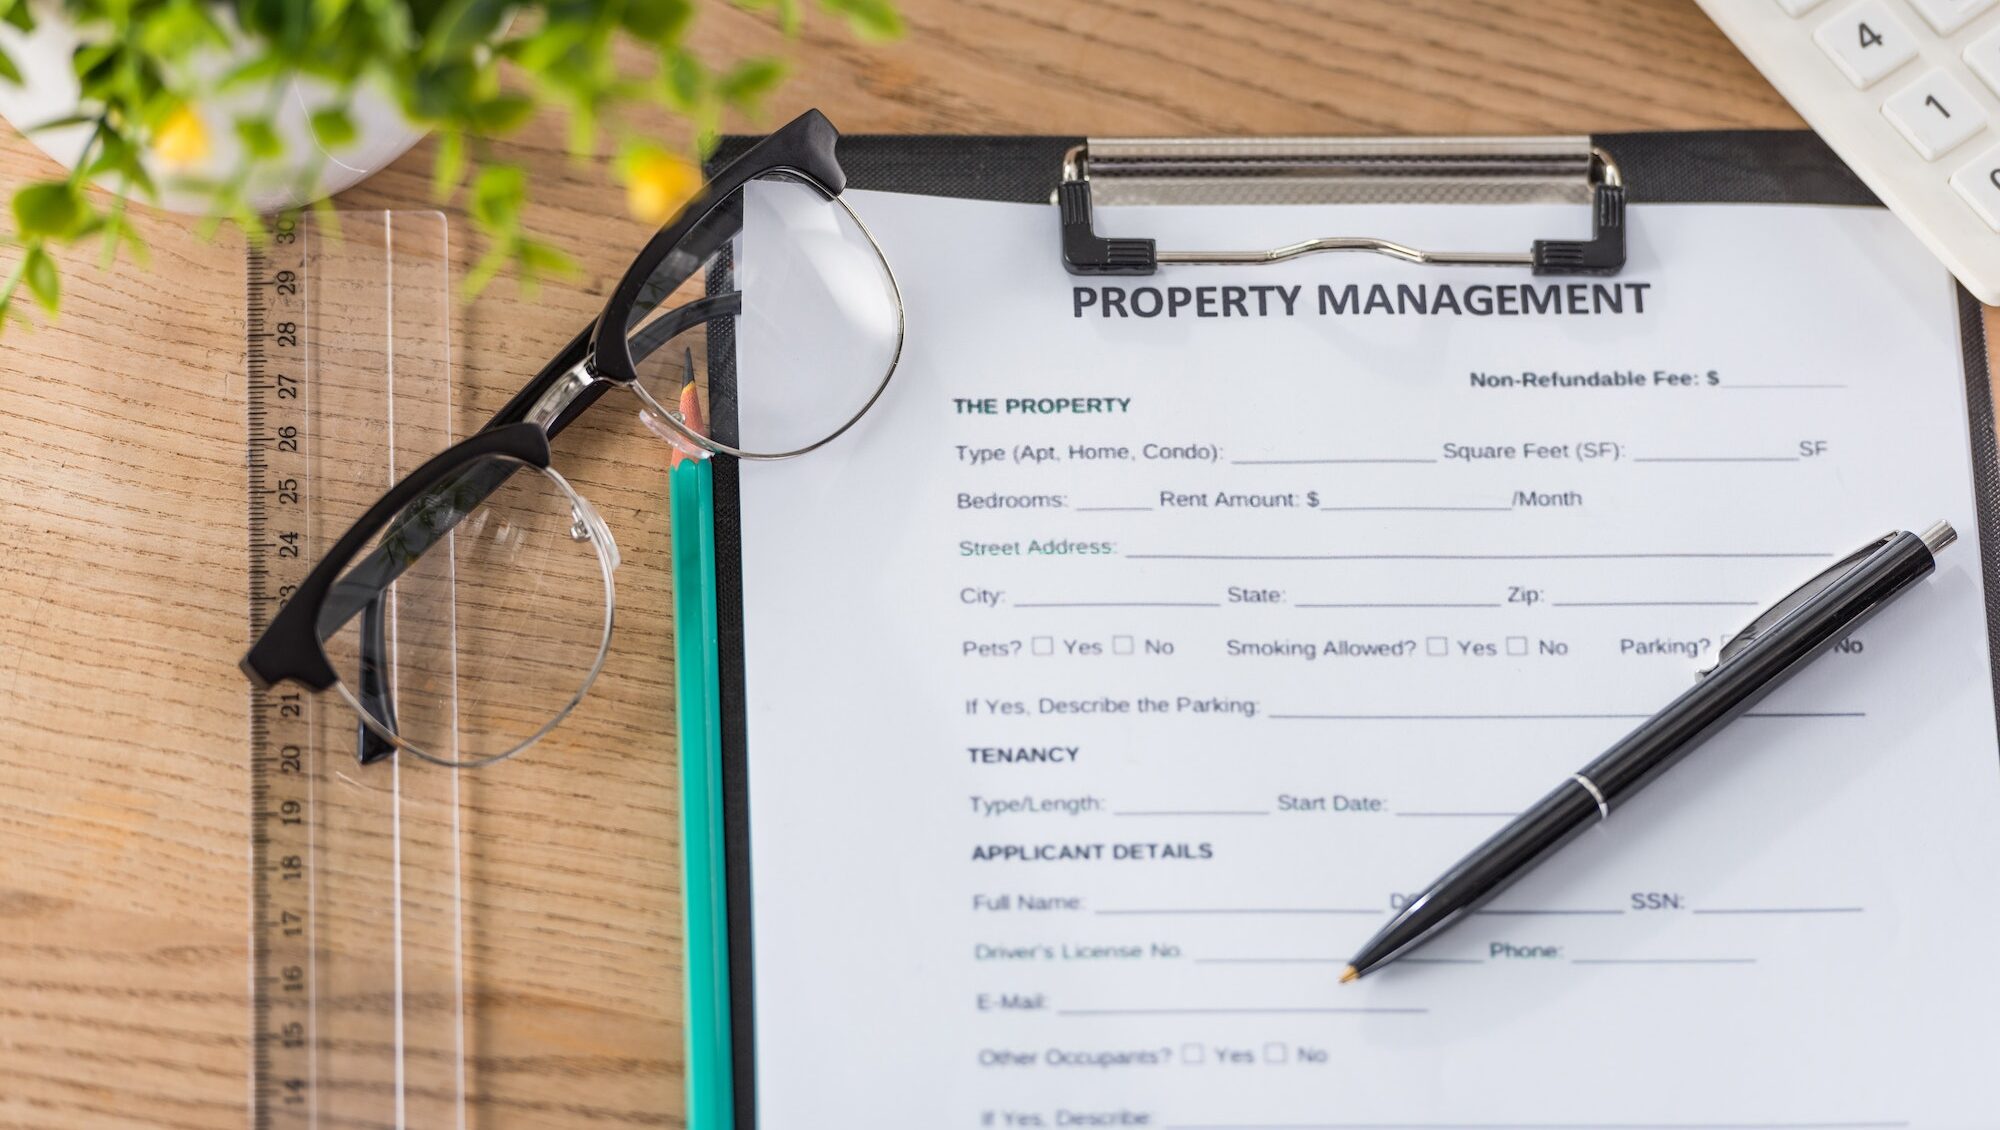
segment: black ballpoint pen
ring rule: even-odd
[[[1461,920],[1610,812],[1888,602],[1934,570],[1934,555],[1957,539],[1952,527],[1940,521],[1921,534],[1896,532],[1877,539],[1839,561],[1771,607],[1721,648],[1715,665],[1701,675],[1697,683],[1466,856],[1409,903],[1352,958],[1339,980],[1349,982],[1414,950]]]

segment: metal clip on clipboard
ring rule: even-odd
[[[1624,189],[1617,163],[1588,137],[1514,138],[1372,138],[1090,139],[1066,152],[1056,198],[1060,208],[1063,264],[1074,275],[1121,276],[1153,275],[1162,265],[1267,265],[1321,252],[1360,251],[1429,265],[1528,267],[1537,275],[1604,276],[1619,273],[1626,259]],[[1093,205],[1216,203],[1357,203],[1389,201],[1443,203],[1496,202],[1588,202],[1593,226],[1588,240],[1539,239],[1525,252],[1422,249],[1371,236],[1312,236],[1277,248],[1240,250],[1159,250],[1153,238],[1099,235],[1094,227]]]

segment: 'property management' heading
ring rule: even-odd
[[[1481,316],[1644,314],[1649,283],[1523,283],[1495,284],[1423,284],[1319,285],[1314,296],[1306,302],[1303,285],[1221,285],[1153,287],[1073,286],[1073,317],[1204,318],[1290,317],[1315,312],[1319,315],[1434,315]]]

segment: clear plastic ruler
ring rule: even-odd
[[[460,782],[457,772],[403,756],[360,765],[356,718],[336,694],[314,695],[286,686],[250,694],[252,1127],[463,1126],[466,1120],[466,1046]],[[246,329],[250,628],[259,632],[323,551],[394,481],[449,444],[452,437],[450,325],[454,306],[446,221],[436,212],[347,212],[278,223],[265,245],[248,251]],[[405,625],[390,608],[393,631],[444,633],[436,639],[396,638],[397,649],[453,647],[448,619],[412,616]],[[456,699],[446,694],[435,718],[398,718],[402,726],[450,731]],[[416,568],[450,571],[450,553],[431,553]]]

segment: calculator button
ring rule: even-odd
[[[1964,86],[1942,71],[1933,70],[1888,98],[1883,104],[1882,111],[1926,160],[1933,160],[1956,147],[1980,131],[1984,125],[1984,113]]]
[[[2000,26],[1968,45],[1963,53],[1964,61],[1996,95],[2000,95]]]
[[[1788,16],[1797,17],[1808,12],[1819,4],[1823,0],[1776,0],[1779,6]]]
[[[1917,54],[1915,37],[1882,0],[1864,0],[1821,24],[1815,32],[1814,39],[1857,87],[1866,87],[1893,71]]]
[[[1940,35],[1950,35],[1991,6],[1997,0],[1908,0],[1929,25]]]
[[[2000,146],[1988,151],[1953,175],[1950,180],[1954,188],[1990,227],[2000,232]]]

